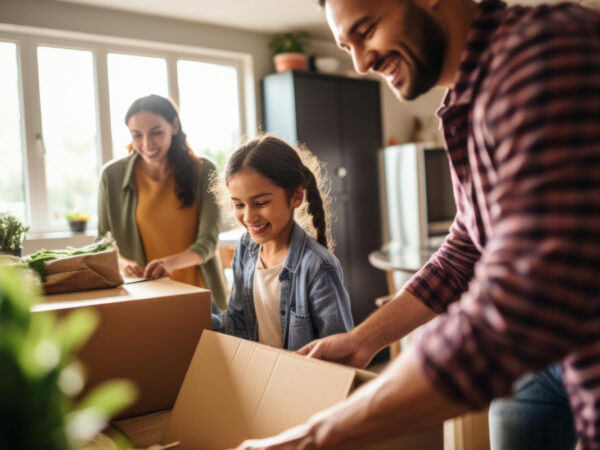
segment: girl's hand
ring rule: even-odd
[[[153,279],[170,276],[173,269],[170,266],[166,258],[159,258],[151,261],[147,264],[143,274],[144,277]]]
[[[119,270],[122,274],[127,277],[144,277],[144,269],[136,262],[123,257],[119,254],[118,259]]]

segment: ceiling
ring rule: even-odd
[[[305,30],[315,37],[329,39],[330,33],[325,20],[324,13],[318,8],[318,0],[158,0],[54,0],[59,1],[126,11],[215,24],[230,27],[269,33],[274,33],[288,31]]]

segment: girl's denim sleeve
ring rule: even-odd
[[[232,263],[233,275],[233,287],[229,298],[227,310],[226,311],[212,314],[212,330],[246,339],[253,339],[248,329],[248,326],[245,315],[243,293],[243,287],[244,283],[243,276],[243,256],[244,252],[240,241],[237,242]]]
[[[354,327],[349,296],[343,284],[343,275],[341,266],[337,260],[332,263],[326,263],[322,265],[315,278],[310,290],[311,306],[313,325],[317,334],[316,339],[333,334],[349,331]]]

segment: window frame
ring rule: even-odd
[[[185,60],[232,66],[237,71],[239,120],[241,136],[254,135],[256,130],[255,87],[252,56],[246,53],[212,49],[186,45],[141,40],[23,26],[0,24],[0,41],[16,44],[22,118],[21,132],[22,136],[26,211],[30,229],[28,236],[40,237],[58,233],[70,235],[66,221],[62,226],[52,226],[49,220],[45,171],[37,48],[41,46],[87,51],[92,53],[94,79],[97,137],[97,165],[99,169],[113,158],[107,56],[111,53],[162,58],[166,60],[169,96],[179,104],[179,95],[177,65],[178,60]],[[90,231],[94,232],[97,223],[90,223]]]

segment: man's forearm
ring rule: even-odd
[[[468,409],[465,405],[454,403],[433,389],[420,371],[414,350],[411,346],[377,378],[358,390],[345,401],[313,417],[310,422],[311,433],[317,448],[357,448],[365,444],[388,439],[408,432],[420,430],[439,423],[446,419],[460,414]]]
[[[436,314],[412,294],[405,290],[401,290],[394,298],[372,314],[352,331],[374,353],[393,342],[401,338],[419,326],[427,322],[436,316]]]

